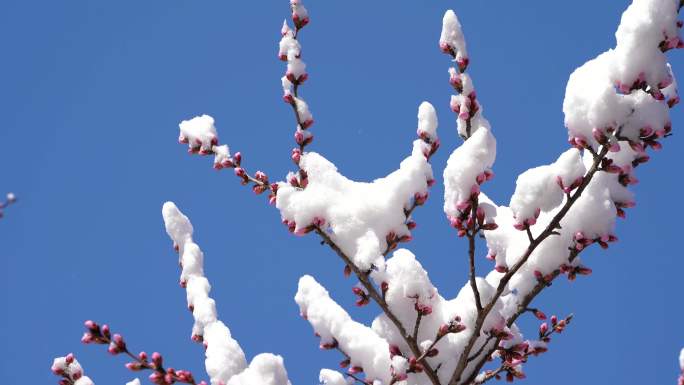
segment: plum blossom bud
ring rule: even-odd
[[[363,372],[363,368],[359,366],[352,366],[348,371],[348,373],[353,374],[355,374]]]
[[[424,316],[428,315],[432,313],[432,307],[428,305],[422,304],[416,302],[414,306],[415,310],[420,314]]]
[[[400,356],[402,355],[400,350],[398,346],[390,343],[389,348],[390,357],[393,357],[398,355]]]
[[[163,366],[162,364],[163,362],[163,358],[161,354],[157,352],[154,352],[152,355],[152,362],[155,368],[159,368]]]
[[[309,17],[308,12],[304,6],[301,0],[292,0],[290,1],[292,12],[292,19],[294,24],[297,29],[301,29],[309,23]]]
[[[414,194],[414,203],[416,206],[420,206],[424,204],[428,198],[429,194],[428,192],[421,193],[419,192]]]
[[[594,138],[599,144],[604,145],[608,142],[608,138],[603,131],[603,130],[597,128],[593,128],[592,133]]]
[[[441,336],[446,335],[448,332],[449,334],[450,329],[448,324],[443,324],[439,327],[438,331],[438,335]]]
[[[334,339],[330,342],[322,343],[320,344],[320,348],[324,350],[329,350],[337,348],[338,344],[337,340]]]
[[[138,371],[142,370],[143,367],[141,363],[137,362],[130,362],[125,364],[126,368],[132,371]]]
[[[540,320],[546,320],[547,318],[545,314],[540,310],[538,309],[534,309],[533,312],[536,318]]]
[[[90,330],[92,332],[98,334],[100,333],[100,329],[98,324],[91,320],[87,320],[84,324],[86,328]]]
[[[541,324],[539,330],[540,335],[545,335],[548,331],[548,324],[545,322]]]
[[[294,163],[298,165],[301,159],[301,157],[302,153],[300,149],[296,148],[295,147],[292,151],[291,159],[292,159]]]

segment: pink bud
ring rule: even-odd
[[[149,377],[150,382],[160,385],[164,384],[165,381],[164,376],[165,376],[163,373],[155,371]]]
[[[548,332],[548,324],[546,323],[542,323],[540,326],[539,331],[542,336]]]
[[[545,314],[540,310],[539,309],[535,309],[534,312],[535,317],[540,320],[546,320],[547,318]]]
[[[126,363],[125,365],[128,370],[134,371],[138,371],[142,370],[142,366],[140,363],[136,362],[128,362],[130,363]]]
[[[391,345],[393,344],[389,345],[389,352],[391,357],[398,355],[401,355],[401,352],[398,346],[396,345]]]
[[[448,43],[444,42],[440,42],[439,45],[441,51],[445,53],[449,53],[453,50],[452,49]]]
[[[608,138],[603,131],[595,127],[592,131],[593,136],[596,141],[600,144],[605,144],[608,142]]]
[[[456,209],[462,212],[464,212],[471,207],[471,202],[469,201],[463,201],[456,204]]]
[[[94,338],[92,334],[88,332],[85,332],[82,337],[81,340],[82,343],[87,344],[94,342]]]
[[[363,368],[359,366],[353,366],[347,371],[351,374],[355,374],[363,372]]]
[[[448,332],[449,334],[449,327],[447,324],[443,324],[439,327],[438,334],[441,335],[446,335]]]
[[[155,351],[152,355],[152,362],[156,368],[162,367],[163,359],[162,355],[160,353],[156,352]]]
[[[414,196],[414,203],[416,206],[420,206],[424,204],[428,198],[429,193],[427,192],[423,193],[415,193]]]
[[[90,320],[84,322],[85,327],[93,332],[95,332],[99,334],[99,327],[94,321]]]

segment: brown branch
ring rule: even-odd
[[[541,234],[532,241],[523,255],[520,259],[501,279],[494,296],[478,315],[473,332],[464,350],[459,359],[458,364],[449,382],[449,385],[457,385],[467,365],[467,359],[479,336],[485,320],[504,291],[509,282],[513,277],[527,261],[536,248],[558,228],[562,220],[589,184],[598,170],[601,160],[605,157],[608,152],[608,146],[603,146],[598,156],[594,158],[593,164],[572,196],[563,206],[560,211],[556,214]]]
[[[475,238],[480,229],[475,228],[471,231],[468,231],[467,235],[469,243],[469,279],[475,300],[477,312],[478,316],[483,310],[479,291],[476,282],[475,259],[475,251],[476,247]],[[471,211],[472,209],[471,216],[473,219],[473,223],[476,223],[475,219],[476,217],[476,212],[478,204],[478,197],[472,198]]]
[[[531,303],[545,288],[549,287],[548,283],[544,281],[540,281],[523,299],[519,304],[515,313],[508,319],[506,323],[508,327],[511,327],[517,319],[529,309],[528,307]],[[471,383],[488,360],[485,359],[489,357],[497,350],[501,338],[497,337],[494,345],[489,350],[482,360],[478,363],[470,377],[465,383]],[[572,263],[581,252],[575,249],[572,249],[568,258],[568,263]],[[551,281],[560,275],[561,273],[560,269],[556,269],[551,274]],[[480,351],[471,358],[475,359],[482,352]]]
[[[421,357],[420,361],[424,368],[424,372],[428,377],[433,385],[441,385],[435,372],[422,354],[416,340],[408,332],[396,315],[392,312],[387,303],[371,282],[367,273],[360,270],[353,262],[328,235],[319,227],[315,227],[314,231],[322,238],[324,243],[328,245],[353,271],[370,296],[382,310],[397,329],[405,342],[415,357]]]
[[[496,337],[496,335],[492,333],[488,337],[480,348],[472,356],[468,358],[468,362],[470,362],[476,359],[483,351],[490,341],[496,338],[497,340],[498,341],[500,337]],[[498,342],[494,345],[498,345]]]
[[[413,335],[413,340],[416,341],[418,340],[418,336],[419,328],[422,317],[422,312],[418,311],[417,312],[417,316],[416,321],[414,326]]]

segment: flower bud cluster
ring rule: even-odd
[[[108,352],[113,355],[125,354],[134,360],[125,364],[126,368],[135,372],[147,369],[154,371],[148,378],[153,383],[159,385],[171,385],[177,382],[195,385],[207,385],[204,381],[196,383],[191,372],[184,370],[176,370],[172,368],[163,368],[163,356],[155,351],[149,359],[146,352],[141,352],[136,355],[132,354],[127,348],[124,338],[119,334],[112,334],[108,325],[99,325],[91,320],[87,320],[84,324],[87,330],[82,338],[82,342],[86,344],[104,344],[108,345]]]
[[[306,65],[301,58],[301,45],[297,39],[299,31],[309,23],[309,18],[308,13],[301,0],[291,0],[290,3],[292,11],[292,21],[294,25],[294,31],[285,20],[281,32],[281,40],[279,44],[279,48],[278,57],[282,60],[287,62],[287,67],[285,75],[281,79],[283,94],[283,100],[292,107],[296,117],[297,125],[294,136],[297,145],[300,152],[309,144],[313,141],[313,134],[307,129],[313,124],[314,120],[306,102],[302,98],[298,96],[298,87],[308,79],[308,74],[306,71]],[[293,159],[298,165],[298,160],[295,160],[293,155]]]
[[[574,234],[573,239],[575,243],[574,248],[577,251],[581,251],[588,246],[594,243],[598,243],[603,249],[607,249],[610,243],[616,242],[618,239],[615,235],[611,234],[605,234],[599,237],[591,239],[592,238],[587,238],[583,232],[578,232]]]
[[[472,186],[470,192],[468,199],[457,203],[456,208],[458,211],[458,215],[454,217],[448,217],[450,223],[458,232],[458,236],[462,237],[469,234],[473,236],[481,230],[494,230],[499,227],[492,218],[487,216],[485,209],[479,204],[480,186],[483,182],[492,180],[494,175],[491,171],[486,170],[482,173],[477,175],[475,182]]]
[[[16,198],[15,194],[10,192],[11,193],[7,193],[5,202],[1,201],[0,202],[0,218],[4,217],[3,210],[3,209],[16,202],[17,198]]]
[[[61,385],[94,385],[93,381],[84,374],[83,368],[75,358],[73,354],[71,353],[63,357],[58,357],[54,359],[51,370],[56,376],[60,376],[61,378],[58,383]]]

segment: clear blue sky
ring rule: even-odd
[[[282,178],[291,166],[289,159],[294,124],[290,108],[281,101],[280,78],[284,66],[276,57],[281,22],[288,13],[288,1],[58,1],[4,0],[0,17],[0,92],[1,194],[12,189],[20,199],[0,222],[0,366],[4,383],[51,383],[56,380],[48,370],[53,357],[73,351],[98,385],[124,384],[132,378],[121,357],[110,358],[102,346],[81,346],[82,322],[89,318],[109,323],[126,337],[131,348],[163,352],[171,365],[203,373],[203,348],[190,342],[191,314],[185,310],[185,293],[178,286],[177,258],[165,233],[160,212],[163,201],[173,200],[193,219],[220,314],[250,357],[264,351],[283,355],[293,384],[315,384],[320,367],[335,367],[341,358],[334,352],[321,352],[308,324],[300,319],[293,298],[299,276],[312,273],[358,320],[371,320],[377,308],[353,308],[352,279],[343,279],[341,261],[313,237],[293,238],[280,223],[278,212],[239,184],[231,172],[213,172],[210,159],[188,156],[176,142],[178,121],[203,113],[215,116],[222,140],[243,153],[246,167],[266,170],[273,179]],[[484,190],[502,204],[508,201],[519,172],[552,161],[567,146],[561,106],[567,77],[574,68],[615,44],[613,34],[627,1],[415,1],[307,2],[313,21],[300,36],[311,78],[302,90],[314,113],[316,140],[311,149],[325,154],[349,177],[367,181],[392,171],[411,148],[419,102],[429,99],[438,109],[442,147],[432,161],[439,182],[427,204],[414,215],[419,225],[410,244],[445,297],[452,297],[466,280],[465,243],[449,228],[442,212],[441,171],[451,150],[458,144],[453,114],[449,110],[448,60],[436,47],[444,10],[454,8],[463,23],[472,60],[470,72],[499,143],[496,177]],[[548,313],[576,313],[575,321],[563,336],[555,339],[548,354],[531,360],[526,369],[529,384],[674,384],[677,373],[677,355],[684,342],[680,233],[683,144],[679,131],[684,121],[681,108],[672,113],[675,135],[666,141],[664,149],[639,171],[638,204],[618,226],[619,243],[606,252],[591,249],[584,258],[595,274],[570,284],[560,280],[537,303]],[[671,54],[674,69],[684,78],[683,54]],[[523,322],[528,333],[535,333],[533,322]]]

